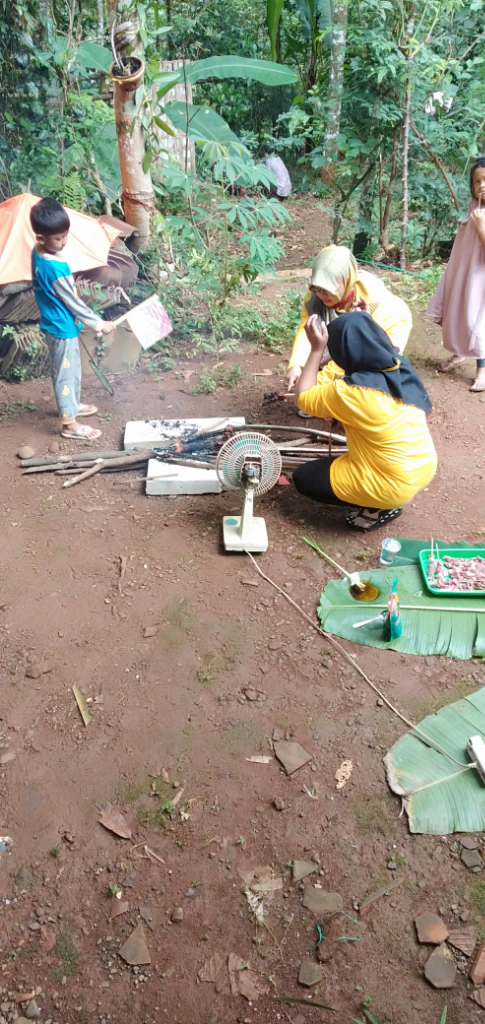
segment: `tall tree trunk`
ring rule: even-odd
[[[104,41],[104,0],[96,0],[97,23],[96,32],[96,42],[102,46]]]
[[[401,232],[400,265],[402,269],[406,269],[406,240],[408,221],[409,195],[409,180],[408,176],[409,166],[409,135],[412,87],[410,69],[410,65],[408,62],[408,72],[405,83],[404,96],[403,119],[403,138],[402,161],[402,209]]]
[[[323,144],[323,157],[325,162],[322,167],[321,176],[323,180],[332,181],[335,175],[335,165],[338,151],[337,140],[340,128],[340,122],[344,76],[344,65],[345,59],[348,12],[347,0],[336,0],[334,11],[328,92],[327,96],[328,106],[327,121]]]
[[[151,234],[151,215],[154,208],[154,196],[151,179],[150,171],[142,169],[145,156],[145,140],[142,126],[138,118],[134,121],[136,111],[135,94],[143,79],[143,64],[141,74],[127,79],[113,76],[114,88],[114,107],[122,184],[122,196],[125,220],[136,228],[136,232],[130,247],[136,252],[148,245]]]
[[[392,156],[388,182],[385,189],[382,182],[382,157],[380,154],[379,171],[379,206],[380,212],[379,243],[386,253],[389,247],[389,225],[391,205],[393,194],[393,187],[397,172],[397,159],[398,131],[396,130],[394,135]],[[384,193],[385,195],[385,204],[384,201]]]

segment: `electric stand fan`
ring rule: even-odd
[[[254,497],[265,493],[275,485],[281,473],[282,463],[280,452],[276,444],[265,435],[251,432],[239,432],[227,440],[222,446],[218,454],[216,465],[217,474],[224,488],[228,490],[244,489],[244,503],[242,516],[223,516],[223,534],[224,546],[227,551],[237,551],[264,552],[269,547],[265,519],[253,516],[253,507]]]

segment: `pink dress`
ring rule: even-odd
[[[479,359],[485,358],[485,250],[470,219],[470,213],[479,206],[477,200],[471,200],[468,208],[467,215],[459,226],[447,267],[426,311],[427,315],[442,327],[443,347],[456,355]]]

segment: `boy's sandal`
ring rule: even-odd
[[[485,392],[485,378],[481,379],[475,381],[473,385],[469,389],[470,392],[480,393],[481,392]]]
[[[443,363],[438,366],[438,372],[443,373],[447,373],[460,366],[466,362],[466,357],[461,357],[457,355],[452,355]]]
[[[98,409],[96,406],[92,405],[85,404],[81,404],[77,413],[77,417],[88,417],[94,415],[98,413]]]
[[[71,440],[80,440],[84,441],[89,440],[96,440],[102,435],[102,431],[98,429],[94,429],[83,425],[73,432],[69,432],[66,430],[61,430],[61,437]]]
[[[402,507],[389,510],[378,510],[362,507],[355,510],[346,517],[346,524],[352,528],[368,532],[378,529],[395,519],[401,516],[403,511]]]

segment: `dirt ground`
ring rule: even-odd
[[[400,1024],[438,1024],[446,1004],[449,1024],[471,1024],[483,1020],[483,1011],[469,1000],[468,959],[457,952],[457,983],[449,992],[436,991],[423,979],[423,967],[432,947],[417,944],[414,917],[426,910],[441,914],[448,927],[474,923],[484,930],[475,876],[463,865],[454,838],[411,836],[397,800],[387,790],[381,757],[406,727],[376,700],[341,654],[310,628],[286,600],[258,576],[246,557],[222,553],[221,516],[241,503],[234,495],[150,499],[124,476],[100,476],[66,492],[53,474],[22,477],[14,455],[22,442],[46,453],[55,426],[49,381],[1,386],[1,579],[0,833],[13,839],[11,850],[0,855],[0,1024],[26,1012],[17,995],[37,993],[28,1014],[45,1024],[81,1022],[211,1024],[345,1021],[357,1016],[365,996],[379,1020]],[[439,353],[439,332],[418,313],[410,348],[435,404],[430,424],[440,458],[436,479],[408,506],[396,532],[402,536],[478,542],[485,531],[484,438],[485,398],[467,392],[472,363],[452,378],[440,378],[432,365]],[[281,357],[243,347],[234,358],[244,371],[238,387],[193,396],[191,387],[210,358],[181,364],[160,379],[144,370],[116,381],[114,400],[90,377],[84,394],[102,410],[103,448],[118,447],[128,419],[241,414],[250,422],[297,423],[289,404],[261,408],[265,379],[252,375],[269,367],[276,388]],[[376,566],[382,536],[349,535],[341,509],[324,510],[279,486],[257,502],[268,527],[270,547],[257,564],[314,618],[321,590],[332,573],[299,539],[308,532],[348,567]],[[420,716],[485,684],[485,665],[409,656],[343,644],[406,715]],[[330,935],[355,939],[323,944],[320,982],[308,989],[297,982],[301,962],[317,963],[317,918],[302,905],[303,885],[314,884],[341,896],[346,916],[334,918]],[[211,957],[233,953],[254,973],[240,971],[241,984],[258,981],[264,993],[255,1001],[232,993],[224,966],[216,983],[198,981],[198,972]],[[303,744],[312,760],[288,779],[274,758],[266,764],[247,760],[270,750],[274,730]],[[248,870],[269,866],[283,886],[265,897],[266,923],[258,925],[243,890]],[[128,967],[117,952],[142,918],[151,960],[150,966]],[[98,823],[100,801],[111,801],[131,826],[132,841],[118,838]],[[396,880],[401,883],[360,918],[356,909],[365,895]],[[75,682],[90,701],[91,723],[84,728],[71,690]],[[290,862],[297,858],[311,862],[315,872],[302,883],[291,882]],[[334,771],[349,757],[355,769],[345,788],[337,792]],[[127,911],[112,920],[113,908],[121,908],[111,888],[118,886]],[[278,286],[272,284],[265,295],[278,300]],[[179,371],[195,371],[186,382]],[[302,1004],[275,1001],[292,997]]]

